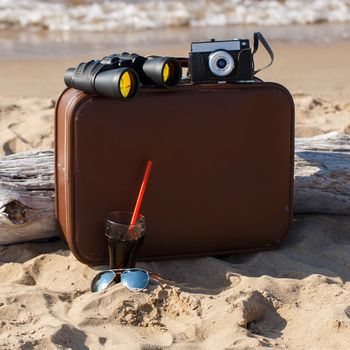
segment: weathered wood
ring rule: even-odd
[[[54,156],[53,151],[41,151],[16,154],[0,158],[0,244],[7,244],[15,242],[49,237],[58,235],[54,213]],[[310,138],[297,139],[295,146],[295,188],[294,209],[295,213],[307,213],[350,214],[350,136],[335,132]]]
[[[316,213],[339,214],[350,215],[350,136],[342,133],[334,132],[329,133],[309,138],[304,138],[296,139],[295,146],[295,164],[294,185],[295,189],[294,206],[295,213]]]
[[[58,235],[54,212],[55,207],[54,198],[54,153],[51,151],[28,152],[11,155],[0,158],[0,244],[6,244],[23,241],[50,237]]]

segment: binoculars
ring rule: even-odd
[[[115,54],[105,57],[101,60],[92,60],[88,62],[82,62],[75,68],[68,68],[65,73],[64,80],[66,85],[87,93],[96,94],[126,100],[132,98],[137,94],[140,84],[143,86],[157,86],[163,88],[169,88],[177,85],[182,77],[182,66],[178,59],[171,57],[163,57],[155,56],[145,57],[135,54],[125,53],[119,54]]]

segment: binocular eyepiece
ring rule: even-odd
[[[146,58],[136,54],[124,53],[120,55],[116,54],[108,56],[100,60],[95,60],[80,63],[76,68],[69,68],[65,71],[64,80],[66,85],[88,93],[97,94],[124,100],[132,98],[137,94],[140,84],[144,86],[157,86],[163,88],[169,88],[175,86],[180,82],[182,75],[182,66],[178,59],[171,57],[162,57],[154,56]]]

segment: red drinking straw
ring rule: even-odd
[[[149,176],[153,163],[150,159],[147,164],[146,170],[144,176],[140,189],[139,193],[134,210],[130,225],[135,225],[144,194]]]

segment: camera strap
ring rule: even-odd
[[[259,40],[269,55],[271,60],[270,63],[263,67],[254,71],[254,75],[260,71],[272,65],[272,64],[274,60],[274,54],[271,48],[266,40],[260,32],[255,32],[254,35],[254,41],[253,45],[254,45],[253,51],[253,55],[257,52],[259,45]]]

